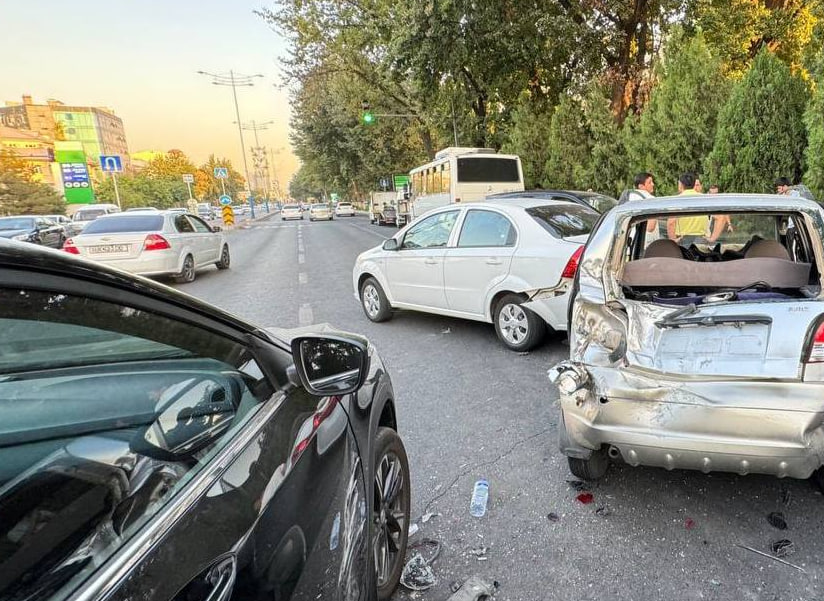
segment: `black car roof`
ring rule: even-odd
[[[24,242],[16,242],[0,239],[0,270],[9,269],[24,271],[34,276],[38,274],[47,274],[104,284],[142,295],[150,296],[187,309],[225,323],[249,333],[256,332],[258,328],[214,306],[164,285],[149,279],[129,274],[116,269],[71,255],[62,251]]]

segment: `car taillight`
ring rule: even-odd
[[[562,273],[562,278],[574,278],[578,268],[580,259],[582,255],[584,248],[583,246],[580,246],[573,254],[568,261]]]
[[[824,362],[824,320],[817,327],[810,344],[807,363],[820,363]]]
[[[78,248],[74,245],[73,239],[70,238],[65,240],[62,250],[71,254],[79,255],[80,253]]]
[[[155,250],[165,250],[171,248],[167,240],[161,236],[156,234],[149,234],[146,238],[144,242],[144,250],[148,251]]]

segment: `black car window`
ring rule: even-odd
[[[39,599],[64,597],[123,545],[196,474],[267,399],[271,389],[244,345],[208,330],[130,306],[78,296],[21,289],[0,289],[0,540],[3,574],[0,580],[0,599]]]
[[[203,222],[203,221],[196,217],[189,215],[188,217],[191,222],[193,226],[195,231],[199,233],[209,233],[212,231],[210,227]]]
[[[416,249],[442,247],[446,246],[458,216],[459,210],[454,210],[440,213],[427,217],[410,228],[405,234],[401,249]]]
[[[30,218],[0,218],[0,231],[5,230],[11,230],[34,229],[34,219]]]
[[[525,209],[527,213],[548,232],[557,238],[569,237],[588,234],[599,218],[599,213],[592,209],[580,205],[564,204],[542,206]]]
[[[506,247],[515,245],[517,234],[515,228],[507,217],[496,212],[485,210],[469,210],[464,220],[457,246],[462,247]]]
[[[146,232],[161,231],[163,228],[164,217],[160,215],[149,214],[145,215],[131,215],[122,214],[95,220],[87,225],[82,234],[122,233],[137,232]]]
[[[191,222],[187,219],[186,215],[177,215],[174,220],[174,224],[177,231],[181,233],[192,233],[195,231],[194,227]]]

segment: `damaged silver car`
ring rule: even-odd
[[[803,479],[813,477],[824,486],[824,297],[822,291],[824,212],[815,202],[780,196],[732,195],[697,195],[655,199],[626,204],[606,214],[591,236],[582,257],[569,317],[570,359],[552,368],[549,374],[560,390],[560,446],[575,476],[592,480],[604,475],[613,459],[635,466],[766,474]]]

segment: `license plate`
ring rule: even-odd
[[[128,253],[131,245],[125,244],[115,244],[111,245],[104,245],[92,246],[88,247],[89,254],[107,254],[124,253]]]

